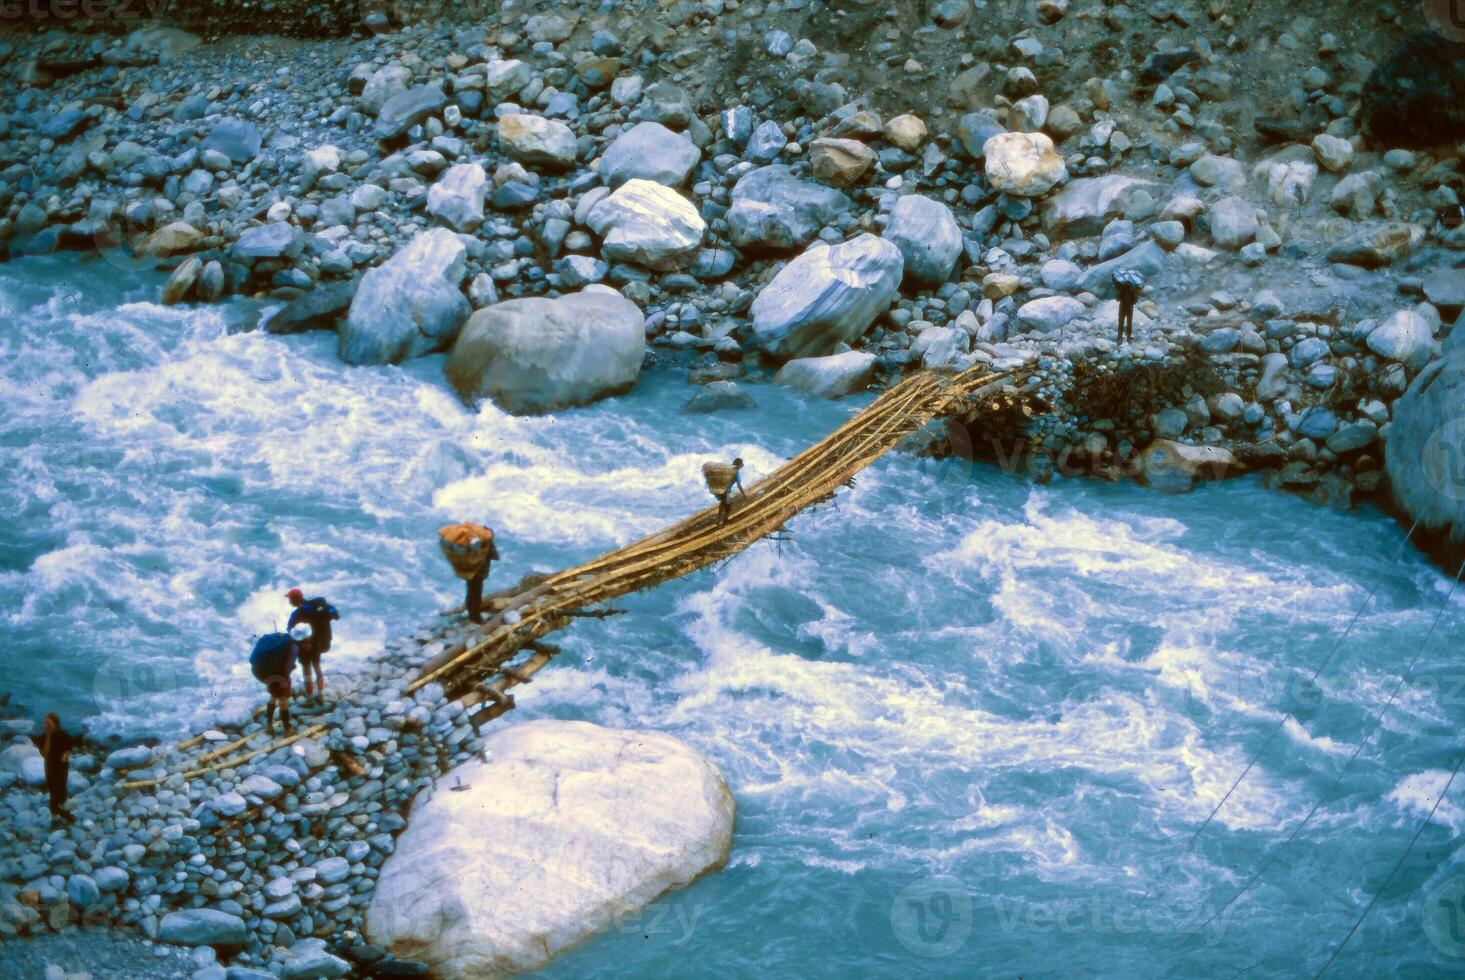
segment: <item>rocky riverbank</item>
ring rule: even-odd
[[[380,364],[450,349],[449,380],[465,398],[491,397],[515,411],[545,411],[612,395],[634,385],[646,344],[692,361],[691,381],[718,387],[688,401],[696,411],[742,404],[738,382],[767,377],[828,397],[887,382],[910,368],[1037,362],[1046,411],[1037,420],[975,433],[975,448],[1030,455],[1032,473],[1078,459],[1094,474],[1124,473],[1155,439],[1218,446],[1282,486],[1341,503],[1378,493],[1392,403],[1431,359],[1464,303],[1456,139],[1464,136],[1451,93],[1454,44],[1416,33],[1393,59],[1384,43],[1416,25],[1384,10],[1370,31],[1264,5],[1242,26],[1221,7],[1136,14],[1127,7],[939,3],[916,23],[902,4],[708,3],[500,10],[477,21],[398,27],[374,18],[353,37],[264,44],[153,27],[118,37],[52,33],[10,41],[0,67],[9,78],[0,234],[12,255],[97,246],[115,261],[172,267],[164,302],[211,302],[236,292],[279,301],[260,326],[273,331],[336,329],[347,362]],[[1148,277],[1134,344],[1116,346],[1111,276],[1127,268]],[[865,33],[829,50],[780,26],[810,27],[822,10]],[[1103,74],[1100,49],[1118,35],[1134,48]],[[739,55],[725,65],[698,60],[692,39]],[[887,64],[887,85],[875,85],[859,55]],[[1276,35],[1243,42],[1237,31],[1275,25]],[[1409,88],[1411,73],[1443,86],[1431,93]],[[926,60],[910,57],[909,28],[921,39]]]

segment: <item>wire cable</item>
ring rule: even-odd
[[[1424,830],[1432,820],[1437,810],[1449,791],[1465,762],[1465,752],[1459,756],[1450,776],[1427,815],[1420,824],[1407,846],[1384,881],[1366,907],[1324,965],[1315,975],[1314,980],[1323,976],[1356,932],[1400,869]]]
[[[1259,749],[1252,755],[1244,768],[1188,841],[1187,850],[1193,848],[1201,833],[1208,827],[1285,725],[1288,715],[1284,712]],[[1380,587],[1376,584],[1367,595],[1355,614],[1328,654],[1313,672],[1310,681],[1314,683],[1334,657],[1359,620]],[[1406,535],[1403,543],[1405,547],[1420,523],[1417,519]]]
[[[1375,716],[1367,734],[1354,751],[1328,788],[1318,799],[1304,818],[1281,844],[1274,849],[1259,869],[1245,882],[1240,890],[1196,929],[1183,938],[1178,945],[1183,946],[1200,933],[1250,889],[1300,833],[1331,795],[1363,750],[1376,734],[1383,716],[1394,702],[1426,648],[1459,584],[1461,575],[1465,570],[1465,562],[1462,562],[1449,590],[1423,640],[1383,706]]]

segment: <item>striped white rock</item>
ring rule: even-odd
[[[472,310],[460,287],[466,272],[466,248],[456,233],[438,227],[419,234],[384,263],[364,273],[346,319],[339,327],[339,355],[347,364],[376,364],[395,363],[448,347]]]
[[[1157,185],[1151,182],[1119,174],[1109,174],[1102,176],[1077,180],[1067,185],[1049,200],[1044,215],[1045,225],[1050,229],[1077,236],[1098,235],[1110,220],[1124,215],[1134,197],[1141,191],[1153,194]]]
[[[938,284],[949,278],[962,251],[962,234],[951,209],[942,203],[920,195],[906,195],[897,201],[882,235],[900,249],[905,262],[905,276],[908,281]]]
[[[734,802],[721,772],[702,755],[660,732],[605,729],[588,723],[545,720],[508,726],[485,740],[494,762],[464,764],[451,772],[438,791],[415,808],[393,854],[384,864],[365,923],[368,938],[400,957],[426,962],[442,980],[506,975],[537,969],[557,954],[725,862],[733,838]],[[444,787],[461,783],[465,790],[451,793]]]
[[[668,271],[688,265],[699,250],[706,226],[694,205],[674,190],[652,180],[632,179],[593,206],[585,217],[587,225],[603,239],[603,253],[607,260],[632,262],[657,271]]]
[[[836,246],[816,244],[788,263],[756,297],[751,307],[754,341],[775,357],[792,358],[826,354],[841,342],[852,343],[861,337],[893,300],[902,280],[904,260],[895,244],[867,233]]]

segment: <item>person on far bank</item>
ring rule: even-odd
[[[710,462],[703,465],[703,474],[709,491],[719,502],[719,522],[725,522],[732,510],[731,495],[734,486],[745,499],[746,493],[741,483],[740,472],[744,461],[740,458],[734,458],[731,464]]]
[[[469,619],[476,624],[484,622],[481,605],[484,582],[488,576],[492,561],[500,558],[491,528],[471,522],[461,522],[439,528],[440,550],[453,568],[456,575],[467,582],[465,608]]]
[[[43,757],[45,777],[49,795],[49,809],[52,820],[74,823],[76,818],[65,809],[68,797],[69,754],[74,745],[74,739],[61,728],[58,714],[48,713],[44,717],[42,734],[30,737]]]
[[[250,656],[251,672],[256,679],[266,686],[268,697],[266,708],[266,729],[271,734],[275,734],[274,715],[278,704],[283,730],[288,734],[292,729],[289,707],[291,692],[291,675],[300,658],[302,647],[311,640],[311,627],[306,623],[299,623],[286,633],[276,632],[265,634],[257,640]]]
[[[285,596],[294,609],[287,623],[287,630],[301,623],[309,625],[312,632],[311,640],[301,647],[300,661],[305,688],[305,702],[324,703],[324,681],[321,666],[321,656],[330,649],[332,641],[332,621],[340,619],[338,610],[322,596],[306,599],[300,588],[292,588]]]
[[[1136,270],[1119,270],[1114,273],[1112,279],[1118,299],[1119,307],[1116,344],[1122,344],[1133,339],[1133,322],[1135,305],[1142,294],[1145,286],[1145,278]]]

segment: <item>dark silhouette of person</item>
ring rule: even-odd
[[[1121,270],[1113,274],[1113,280],[1119,304],[1116,344],[1122,344],[1133,339],[1133,330],[1134,308],[1143,291],[1145,284],[1143,277],[1137,272],[1132,270]]]
[[[74,745],[74,739],[61,727],[58,715],[49,713],[44,716],[43,733],[32,737],[32,741],[40,751],[44,761],[44,770],[49,796],[49,807],[51,818],[73,824],[75,819],[65,808],[68,798],[69,754]]]

